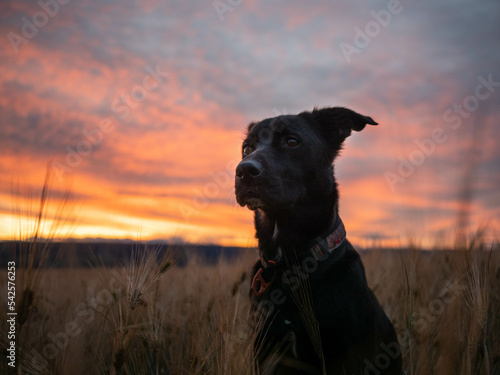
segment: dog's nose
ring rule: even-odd
[[[254,160],[247,160],[249,161],[244,161],[240,162],[236,169],[236,177],[242,179],[246,178],[247,179],[252,179],[257,177],[261,174],[262,168],[261,164],[258,162]]]

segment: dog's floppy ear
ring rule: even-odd
[[[335,156],[338,153],[344,140],[351,134],[352,130],[357,131],[363,130],[367,124],[374,125],[379,125],[371,117],[365,116],[346,108],[340,107],[330,107],[319,109],[315,108],[312,112],[305,112],[298,114],[312,125],[319,129],[328,142],[332,147]]]
[[[316,122],[323,126],[337,128],[348,135],[350,136],[351,130],[360,131],[364,129],[366,124],[375,125],[379,125],[371,117],[365,116],[346,108],[340,107],[333,107],[329,108],[315,109],[310,113]]]

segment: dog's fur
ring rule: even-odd
[[[341,149],[343,141],[350,135],[352,130],[361,131],[366,124],[377,125],[372,119],[345,108],[334,107],[314,110],[296,115],[284,115],[250,124],[243,145],[243,160],[237,167],[235,185],[237,203],[255,211],[255,226],[261,260],[254,268],[254,275],[262,268],[265,281],[271,284],[260,296],[251,291],[255,311],[264,319],[255,343],[258,361],[258,371],[277,374],[401,374],[401,357],[396,335],[392,325],[367,284],[363,265],[357,252],[346,239],[333,251],[331,256],[314,267],[304,268],[303,256],[316,241],[323,239],[335,228],[339,195],[334,175],[333,162]]]

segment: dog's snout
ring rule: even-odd
[[[240,162],[236,169],[236,177],[242,179],[252,179],[257,177],[261,174],[262,170],[262,167],[260,163],[254,160],[246,160],[248,161],[244,161]]]

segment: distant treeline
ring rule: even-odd
[[[48,258],[42,263],[49,267],[97,267],[101,266],[112,267],[126,265],[129,261],[134,250],[139,252],[158,251],[159,262],[166,255],[174,261],[177,266],[183,267],[191,260],[196,259],[207,264],[215,264],[220,260],[231,261],[240,257],[244,252],[253,250],[248,248],[226,247],[215,245],[172,244],[156,242],[113,241],[95,242],[76,241],[54,242],[46,244],[43,241],[37,244],[36,250],[31,252],[38,257],[43,256]],[[5,241],[0,243],[0,264],[4,265],[15,257],[16,263],[19,267],[22,259],[26,261],[31,242]],[[35,264],[39,263],[41,259],[35,259]],[[46,251],[41,250],[46,246]]]

